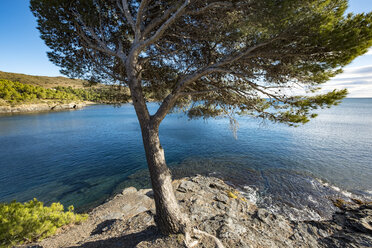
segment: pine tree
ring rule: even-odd
[[[172,189],[170,172],[167,166],[158,133],[160,123],[173,108],[184,110],[190,117],[207,117],[226,116],[234,122],[234,115],[241,114],[294,125],[308,122],[315,115],[312,110],[337,104],[346,96],[346,90],[337,90],[324,94],[315,94],[320,86],[342,71],[342,68],[358,56],[364,54],[372,44],[372,14],[345,14],[348,0],[238,0],[234,1],[212,0],[155,1],[151,0],[31,0],[31,9],[37,18],[41,37],[52,50],[48,55],[51,61],[62,68],[61,72],[71,77],[85,78],[93,82],[115,83],[129,87],[132,101],[140,124],[156,205],[156,222],[161,231],[166,234],[190,231],[188,218],[181,212]],[[149,113],[146,103],[150,98],[159,102],[160,106],[154,115]],[[300,88],[304,93],[296,95]]]

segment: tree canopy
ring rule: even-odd
[[[183,1],[111,1],[88,0],[69,1],[65,0],[47,1],[31,0],[31,9],[37,17],[41,36],[52,50],[48,55],[53,62],[62,67],[62,72],[72,77],[83,77],[93,80],[113,83],[128,84],[128,80],[124,66],[134,44],[138,45],[137,70],[143,93],[158,101],[162,101],[173,92],[177,91],[177,98],[172,107],[179,107],[186,111],[190,117],[212,117],[220,115],[248,114],[290,124],[307,122],[312,115],[310,110],[320,106],[329,106],[335,104],[346,95],[346,91],[334,91],[324,95],[308,97],[302,96],[305,92],[315,92],[320,85],[342,71],[342,67],[348,64],[356,57],[366,52],[372,44],[371,14],[345,14],[347,0],[312,0],[208,1],[191,0]],[[303,89],[301,96],[297,95],[298,89]]]

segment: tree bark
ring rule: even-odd
[[[135,50],[130,53],[126,62],[126,68],[130,91],[136,113],[140,124],[147,162],[150,174],[156,209],[156,213],[155,220],[158,227],[163,234],[188,233],[189,224],[188,217],[184,214],[181,211],[173,190],[172,183],[171,174],[166,164],[164,153],[164,151],[160,144],[158,129],[161,121],[150,115],[142,91],[142,87],[140,83],[140,70],[137,59],[139,52]]]
[[[153,126],[150,122],[145,125],[141,126],[142,134],[145,151],[153,189],[156,209],[156,215],[155,220],[158,227],[163,234],[185,233],[188,226],[188,220],[187,215],[183,214],[175,197],[174,191],[173,191],[171,174],[166,164],[163,147],[161,147],[157,125]]]

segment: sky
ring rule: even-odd
[[[46,53],[49,49],[40,38],[39,32],[36,28],[36,20],[29,9],[29,0],[0,0],[0,71],[46,76],[62,76],[59,72],[60,68],[51,63],[48,59]],[[323,92],[338,89],[346,88],[350,91],[348,97],[368,97],[372,98],[372,48],[368,53],[355,59],[351,64],[344,68],[344,72],[334,78],[323,86]],[[372,11],[372,0],[349,0],[349,12],[359,13]]]

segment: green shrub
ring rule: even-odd
[[[27,241],[37,241],[52,235],[56,232],[57,228],[61,227],[68,224],[78,224],[85,220],[88,216],[85,214],[77,214],[73,213],[73,206],[69,207],[66,213],[62,204],[58,203],[52,203],[50,207],[43,206],[43,203],[35,199],[23,204],[14,201],[10,203],[0,203],[0,247],[10,247],[17,244],[21,244]]]
[[[8,80],[0,79],[0,97],[10,103],[16,103],[31,102],[37,99],[46,99],[69,100],[79,100],[79,97],[71,93],[67,93],[63,91],[59,91],[54,89],[47,89],[37,86],[30,85],[17,82],[10,81]]]
[[[11,104],[35,102],[35,100],[62,100],[77,101],[75,100],[98,102],[127,102],[129,99],[129,90],[125,87],[109,87],[111,86],[96,88],[80,88],[76,89],[71,87],[66,87],[58,86],[52,89],[49,89],[38,86],[11,81],[3,79],[0,79],[0,98]]]

